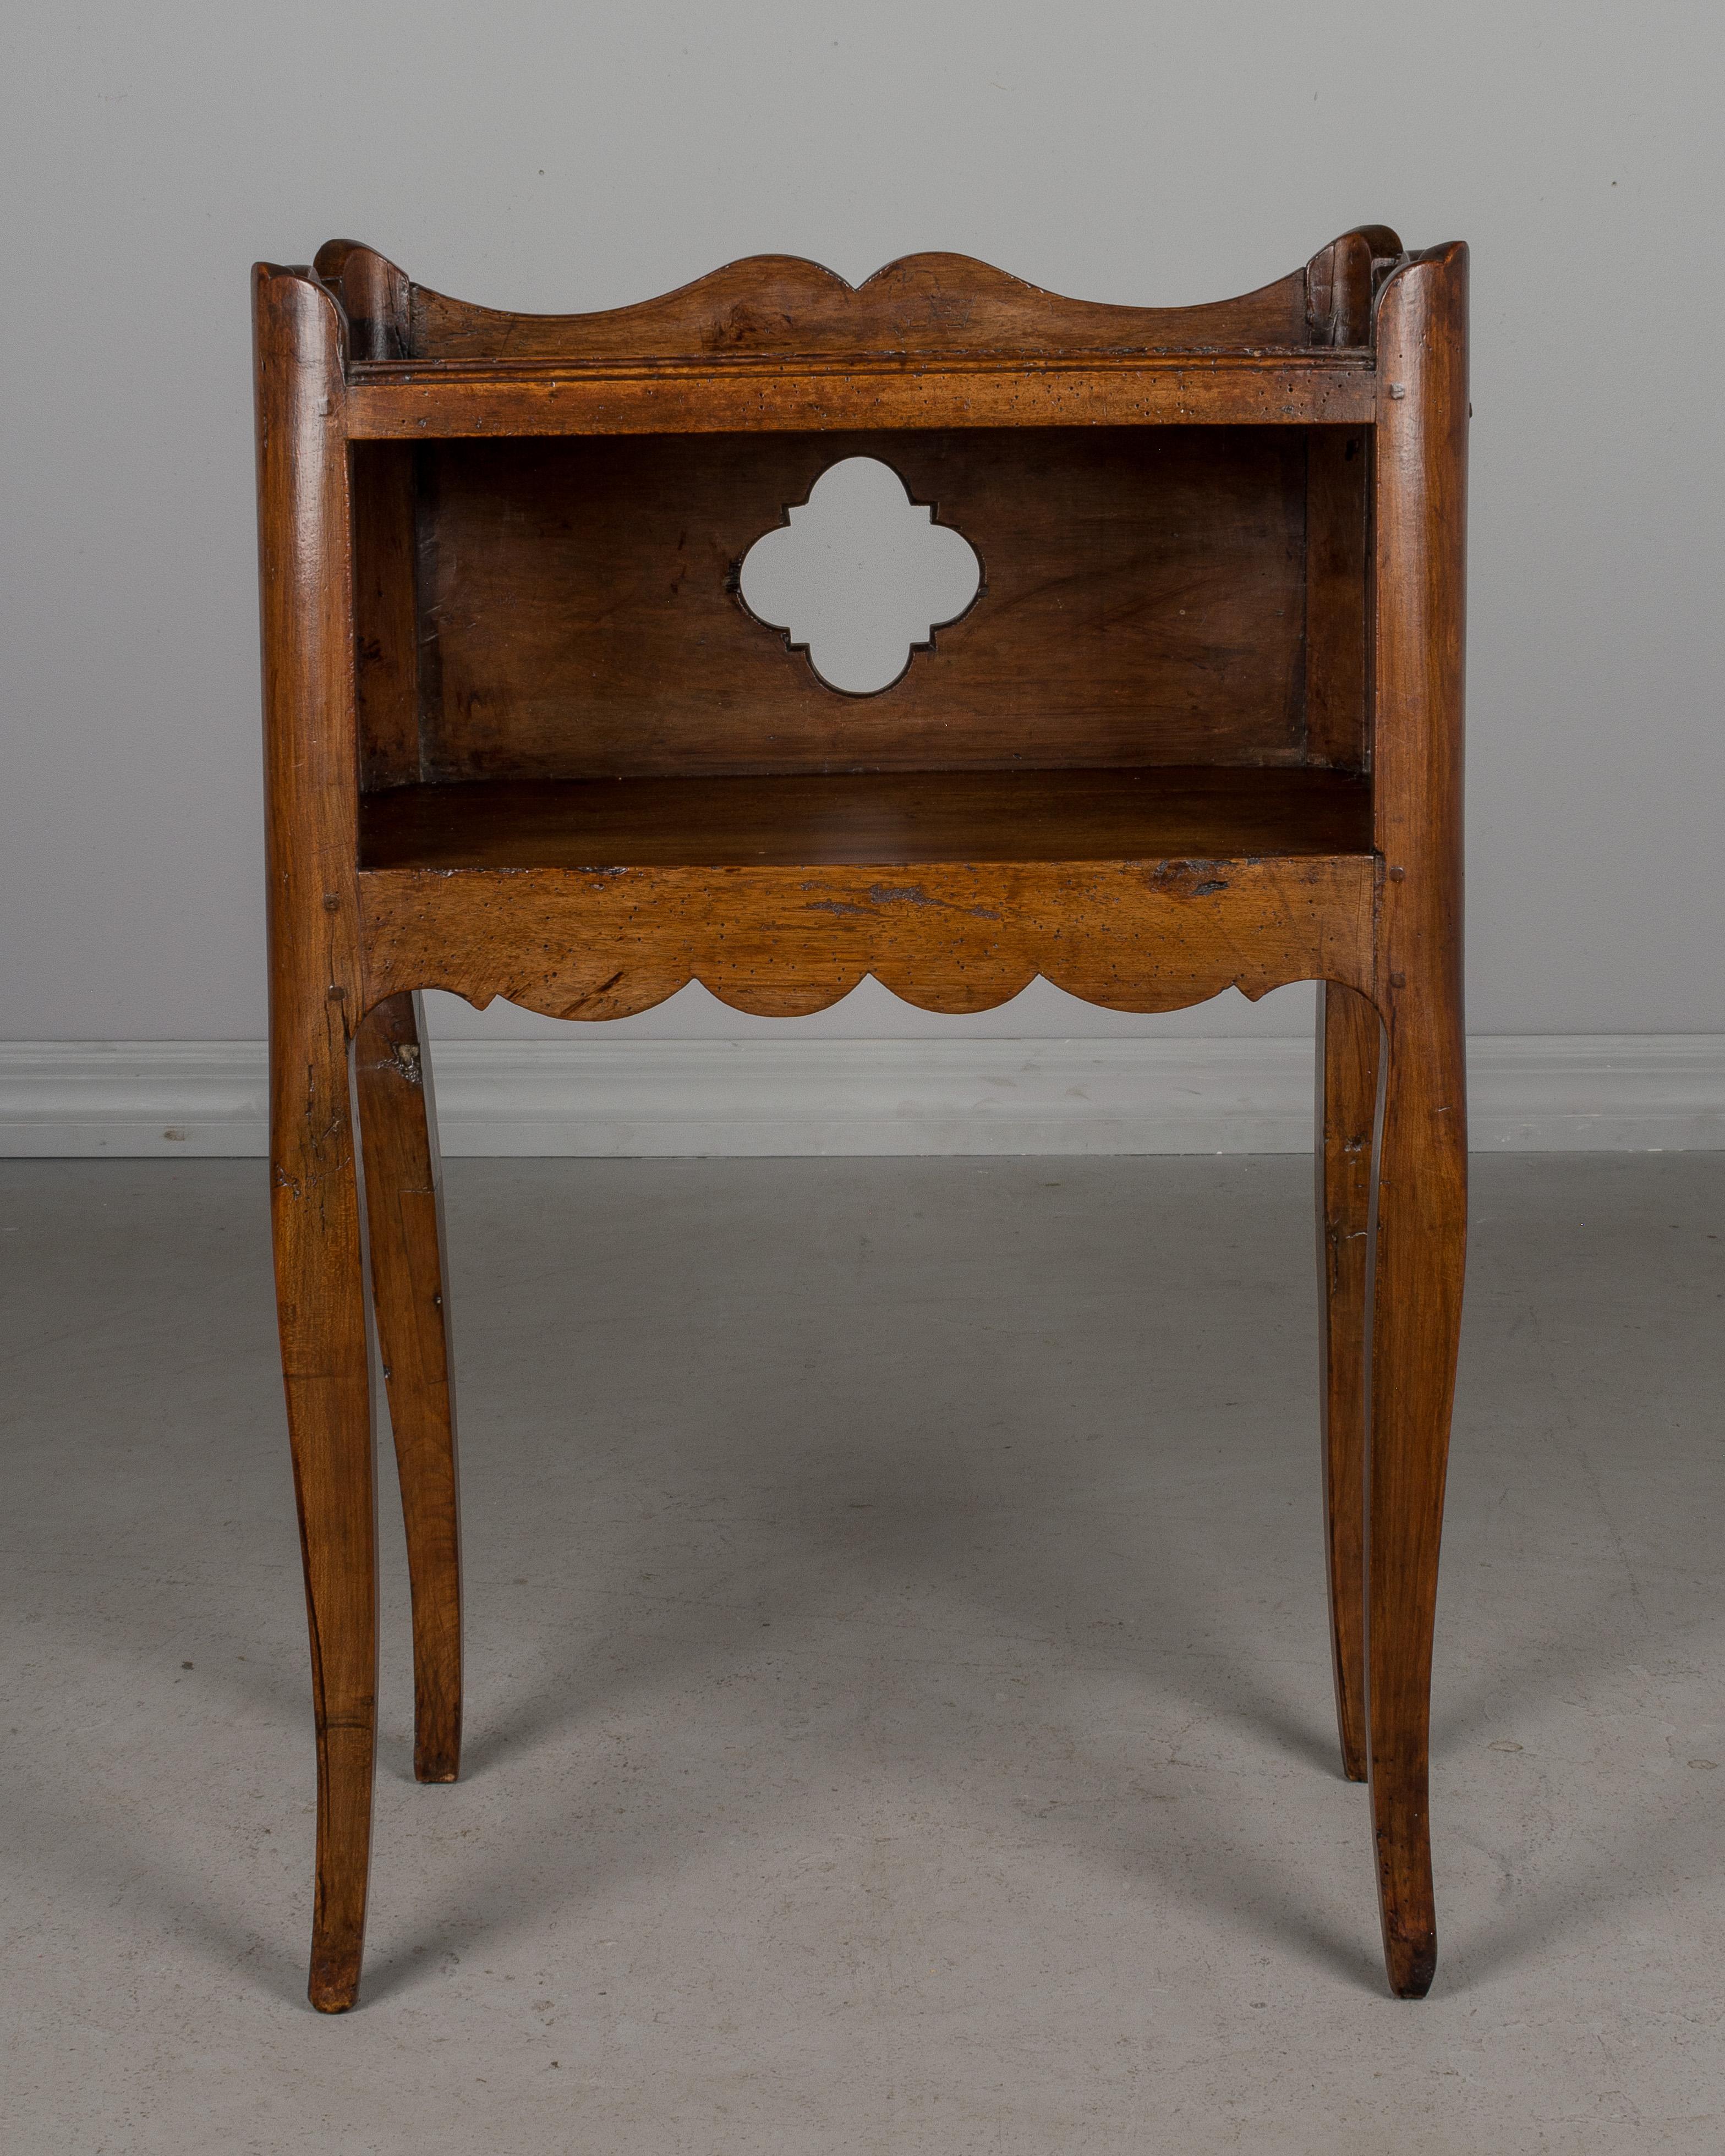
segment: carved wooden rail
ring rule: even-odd
[[[1436,1958],[1425,1789],[1431,1627],[1463,1260],[1466,1145],[1461,995],[1461,718],[1466,402],[1466,249],[1408,254],[1385,228],[1363,228],[1263,290],[1210,306],[1143,310],[1065,300],[961,256],[909,257],[855,288],[809,262],[757,257],[639,306],[565,317],[506,314],[444,298],[355,243],[331,242],[310,267],[255,272],[271,967],[272,1189],[282,1346],[311,1612],[320,1782],[311,1999],[337,2011],[357,1996],[367,1888],[376,1708],[374,1493],[356,1127],[362,1135],[372,1296],[408,1519],[420,1779],[454,1779],[461,1713],[459,1538],[434,1119],[417,996],[426,986],[588,1019],[644,1009],[696,978],[737,1009],[785,1016],[821,1009],[869,973],[923,1009],[973,1012],[1006,1000],[1038,975],[1107,1008],[1152,1011],[1306,978],[1325,983],[1317,1055],[1327,1554],[1343,1764],[1371,1785],[1387,1969],[1399,1994],[1424,1994]],[[974,551],[981,583],[963,613],[915,640],[904,672],[878,696],[835,693],[794,639],[744,604],[742,563],[838,460],[873,456]]]

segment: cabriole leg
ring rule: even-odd
[[[424,1050],[418,994],[391,996],[371,1011],[358,1030],[357,1055],[373,1298],[403,1501],[412,1596],[415,1695],[415,1774],[421,1782],[453,1782],[459,1774],[462,1712],[462,1634],[458,1476],[444,1264],[440,1168],[429,1059]]]
[[[1460,1014],[1435,998],[1392,1002],[1386,1015],[1385,1070],[1373,1256],[1370,1423],[1368,1450],[1366,1658],[1369,1774],[1381,1913],[1390,1988],[1400,1997],[1424,1997],[1435,1971],[1436,1944],[1428,1804],[1430,1691],[1442,1507],[1461,1317],[1466,1237],[1466,1161]]]
[[[1343,1773],[1352,1781],[1366,1779],[1364,1578],[1367,1322],[1373,1131],[1377,1108],[1380,1022],[1371,1001],[1346,986],[1319,983],[1316,1155],[1322,1445],[1326,1546],[1334,1683]]]
[[[308,1605],[317,1758],[316,1855],[310,1999],[321,2011],[344,2011],[357,1999],[362,1952],[371,1835],[375,1737],[377,1637],[373,1450],[360,1227],[347,1048],[337,1005],[328,1004],[315,1028],[284,1024],[272,1043],[272,1225],[282,1359]]]

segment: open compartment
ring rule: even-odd
[[[1371,846],[1366,644],[1369,427],[1360,424],[836,430],[355,444],[362,866],[526,867],[1207,857],[1366,852]],[[901,678],[875,694],[829,688],[793,636],[752,613],[739,588],[743,559],[834,464],[874,457],[976,552],[982,581],[969,609],[914,649]]]

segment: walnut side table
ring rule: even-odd
[[[364,1256],[388,1386],[411,1563],[418,1779],[456,1777],[461,1713],[459,1539],[435,1129],[417,994],[429,986],[584,1019],[643,1010],[695,978],[737,1009],[788,1016],[826,1006],[869,973],[923,1009],[969,1013],[1009,998],[1037,974],[1108,1009],[1153,1012],[1306,978],[1319,982],[1317,1168],[1329,1599],[1343,1769],[1369,1782],[1387,1971],[1397,1994],[1423,1995],[1436,1957],[1427,1808],[1429,1690],[1439,1537],[1462,1286],[1466,1165],[1461,974],[1461,809],[1467,266],[1461,244],[1410,254],[1384,228],[1361,228],[1260,291],[1210,306],[1151,310],[1067,301],[963,257],[910,257],[854,287],[808,261],[757,257],[640,306],[553,318],[491,311],[421,288],[370,249],[336,241],[309,267],[254,271],[270,915],[273,1230],[283,1360],[310,1614],[319,1777],[311,1999],[333,2012],[357,1997],[369,1862],[376,1693],[375,1487]],[[865,453],[882,460],[981,560],[978,596],[878,696],[836,694],[797,644],[743,603],[739,565],[834,461]]]

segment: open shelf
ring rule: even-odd
[[[1309,857],[1371,852],[1370,782],[1351,773],[1311,767],[1156,767],[999,770],[476,783],[400,787],[361,800],[360,865],[366,870],[584,868],[636,866],[888,866],[929,864]]]

